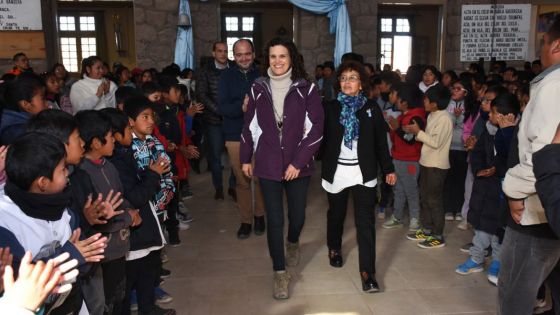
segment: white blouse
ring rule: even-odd
[[[338,163],[332,184],[323,179],[322,182],[322,187],[329,193],[335,194],[340,192],[346,188],[358,185],[362,185],[368,187],[375,187],[377,184],[377,179],[374,179],[366,183],[363,183],[363,178],[358,160],[358,152],[357,148],[358,144],[356,140],[353,140],[352,145],[352,149],[347,148],[344,144],[344,139],[341,143],[341,151],[338,159]]]

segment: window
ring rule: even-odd
[[[242,38],[248,39],[254,42],[254,32],[257,27],[255,26],[256,22],[255,16],[249,15],[243,15],[225,14],[223,20],[223,31],[222,33],[228,48],[228,58],[233,60],[233,44],[238,40]]]
[[[393,70],[399,70],[403,73],[406,72],[411,63],[412,55],[412,38],[409,19],[400,17],[382,17],[380,20],[380,30],[381,28],[379,51],[381,65],[382,67],[386,64],[391,65]]]
[[[69,72],[79,72],[81,63],[83,59],[93,55],[98,55],[98,40],[96,32],[98,28],[96,24],[97,20],[94,14],[63,13],[59,16],[58,23],[60,38],[60,49],[62,62]]]

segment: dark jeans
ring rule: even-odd
[[[376,200],[375,187],[368,187],[361,185],[355,185],[335,194],[327,193],[329,205],[329,209],[327,213],[327,244],[329,249],[340,250],[341,248],[344,223],[347,211],[348,195],[352,192],[356,230],[359,254],[359,271],[363,271],[375,273],[375,262],[376,256],[375,251],[376,247],[375,242],[375,204]]]
[[[178,210],[178,204],[180,196],[179,188],[178,187],[173,197],[167,206],[167,214],[168,218],[166,219],[164,223],[167,230],[170,235],[178,233],[178,228],[179,222],[176,215]],[[179,185],[175,186],[179,187]]]
[[[450,168],[445,179],[444,190],[443,195],[444,199],[443,203],[444,211],[456,214],[461,214],[462,207],[464,202],[465,182],[468,167],[467,158],[467,152],[465,151],[451,150],[449,154]]]
[[[555,240],[540,238],[519,232],[508,227],[505,234],[501,252],[501,266],[498,285],[499,295],[499,314],[508,315],[532,314],[534,305],[540,287],[547,277],[553,300],[556,315],[560,315],[560,240]]]
[[[442,196],[444,189],[444,184],[447,172],[447,170],[437,168],[420,166],[420,182],[419,186],[420,190],[420,219],[421,227],[427,230],[437,236],[442,236],[443,234],[445,219]]]
[[[223,189],[222,170],[221,156],[224,148],[225,142],[221,124],[219,125],[215,125],[207,124],[205,136],[208,147],[208,164],[210,169],[212,173],[212,182],[215,189]]]
[[[310,177],[303,177],[288,181],[284,181],[280,182],[259,178],[259,180],[266,210],[267,224],[267,238],[270,255],[273,261],[273,267],[274,271],[285,270],[284,239],[284,220],[283,193],[284,189],[286,192],[288,207],[288,235],[287,240],[291,243],[297,243],[304,224],[307,193]]]
[[[148,314],[154,310],[155,300],[154,288],[156,283],[159,278],[161,262],[160,255],[160,250],[150,252],[150,254],[142,258],[126,262],[126,293],[123,306],[122,315],[130,315],[130,298],[132,289],[136,289],[139,314]]]
[[[121,314],[123,309],[126,285],[126,262],[124,257],[121,258],[101,263],[101,267],[103,275],[103,283],[105,299],[105,306],[106,308],[104,314]]]

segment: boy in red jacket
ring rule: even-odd
[[[404,83],[396,86],[392,90],[390,97],[395,98],[398,109],[403,113],[397,118],[389,117],[388,122],[391,130],[390,135],[392,144],[391,153],[397,176],[397,182],[394,188],[394,211],[392,217],[383,224],[383,228],[399,228],[403,226],[404,205],[408,204],[410,219],[409,230],[417,230],[419,227],[419,191],[418,186],[419,164],[422,143],[415,140],[415,135],[407,133],[403,130],[402,126],[411,124],[414,120],[422,130],[426,123],[426,114],[423,108],[423,94],[417,85]]]

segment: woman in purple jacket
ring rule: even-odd
[[[314,84],[309,82],[297,49],[293,42],[287,39],[275,38],[268,43],[265,49],[264,65],[267,70],[265,76],[257,79],[251,88],[241,139],[240,159],[245,176],[255,176],[259,178],[267,214],[267,236],[270,254],[273,260],[274,280],[273,296],[277,299],[285,299],[289,297],[288,286],[290,279],[285,266],[296,266],[299,260],[299,236],[304,224],[307,192],[310,177],[313,172],[313,155],[319,149],[322,139],[324,114],[317,88]],[[283,235],[284,225],[283,190],[287,194],[289,225],[285,256]],[[254,170],[251,163],[254,157]]]

